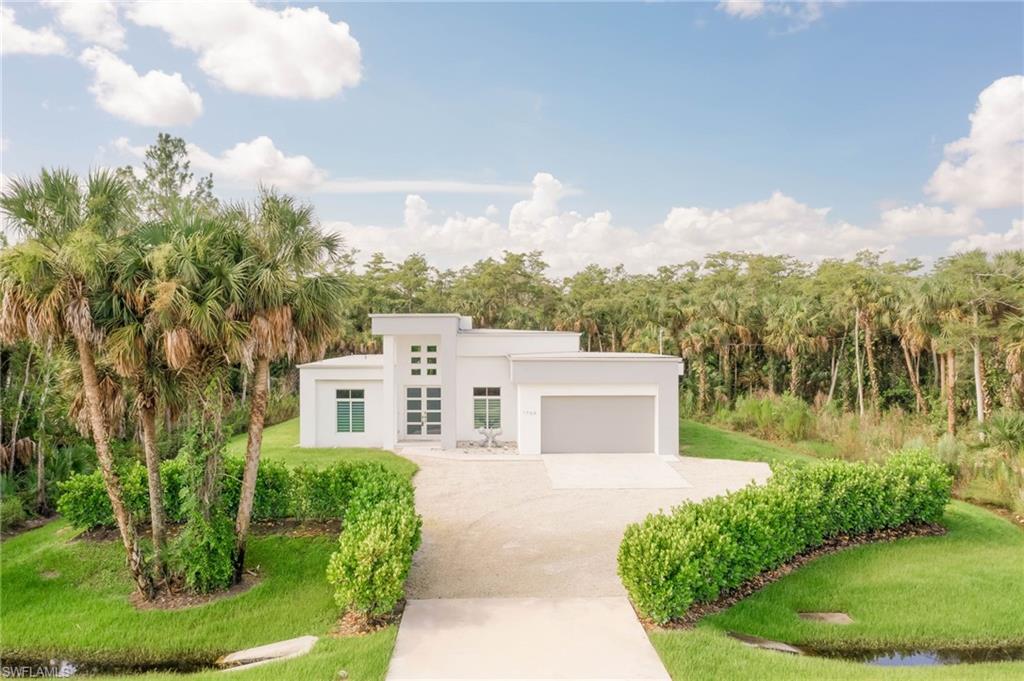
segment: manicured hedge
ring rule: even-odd
[[[260,521],[287,518],[327,520],[342,518],[354,488],[356,474],[365,464],[342,462],[325,469],[298,468],[292,469],[272,460],[265,460],[260,463],[253,509],[253,520]],[[61,496],[58,502],[58,512],[75,527],[82,530],[115,526],[112,511],[100,473],[96,471],[90,474],[77,474],[60,484]],[[185,461],[173,459],[161,463],[161,479],[165,512],[171,523],[184,521],[181,492],[184,483]],[[136,519],[148,520],[149,504],[146,471],[140,464],[133,463],[120,469],[126,504]],[[244,461],[238,457],[227,457],[224,462],[223,499],[228,512],[233,515],[238,506]]]
[[[806,551],[822,544],[825,539],[841,535],[854,535],[915,523],[937,523],[950,499],[952,480],[942,464],[926,451],[911,451],[894,454],[885,464],[827,461],[814,466],[778,469],[768,483],[698,503],[686,503],[667,513],[654,514],[627,528],[618,555],[619,575],[638,611],[659,623],[682,617],[693,604],[713,601],[722,594]]]
[[[343,610],[367,618],[383,615],[391,612],[403,595],[404,584],[412,563],[412,558],[421,541],[421,520],[415,511],[412,485],[409,481],[377,465],[366,465],[356,472],[337,551],[331,556],[327,571],[327,579],[335,588],[335,600]]]

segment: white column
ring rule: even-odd
[[[396,345],[394,336],[387,335],[382,337],[383,355],[383,385],[382,406],[384,413],[381,421],[383,429],[382,438],[382,446],[386,449],[394,449],[397,440],[398,424],[397,412],[399,401],[397,393],[398,388],[396,380]]]
[[[463,397],[457,395],[457,383],[456,379],[457,361],[457,330],[458,326],[457,319],[455,324],[440,337],[439,362],[442,396],[442,425],[441,446],[446,449],[455,449],[457,441],[457,401]]]
[[[313,447],[317,446],[316,437],[316,421],[319,408],[316,398],[314,370],[308,369],[300,369],[300,384],[299,388],[300,410],[300,438],[299,446],[304,447]]]

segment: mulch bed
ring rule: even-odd
[[[177,610],[204,605],[245,593],[260,582],[262,578],[257,572],[247,570],[244,574],[241,582],[227,589],[208,594],[197,594],[189,591],[182,586],[172,585],[163,589],[151,600],[145,600],[136,590],[130,598],[132,604],[138,610]]]
[[[48,516],[36,517],[28,519],[18,526],[14,528],[9,528],[0,532],[0,540],[5,540],[21,534],[28,531],[36,529],[55,519],[55,515]]]
[[[371,634],[392,624],[396,625],[400,622],[405,606],[405,599],[398,603],[393,611],[383,616],[367,618],[357,613],[347,612],[337,621],[334,627],[330,630],[329,635],[335,638],[341,638]]]
[[[777,568],[764,572],[735,589],[724,593],[717,600],[707,603],[694,604],[683,617],[660,625],[638,614],[639,619],[646,629],[691,629],[700,619],[724,610],[792,572],[802,566],[819,557],[864,544],[892,541],[903,538],[944,535],[947,531],[945,527],[937,524],[916,524],[851,536],[843,535],[827,539],[823,545],[800,554]]]

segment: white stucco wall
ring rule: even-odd
[[[312,447],[381,447],[383,443],[384,404],[381,381],[317,380],[315,387],[315,441]],[[365,397],[365,433],[336,433],[336,393],[337,389],[363,389]]]
[[[303,447],[383,447],[388,410],[383,395],[381,367],[357,367],[327,368],[300,368],[300,430],[299,445]],[[365,433],[336,433],[336,410],[335,391],[339,389],[361,389],[365,391],[366,411]]]

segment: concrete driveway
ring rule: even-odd
[[[423,518],[423,544],[416,556],[407,586],[407,603],[388,673],[388,681],[428,681],[480,679],[537,681],[559,679],[669,681],[668,675],[640,625],[616,574],[616,554],[625,526],[657,510],[719,494],[769,477],[768,465],[686,458],[669,462],[652,455],[552,455],[532,460],[464,460],[404,453],[422,467],[415,478],[417,507]]]
[[[687,500],[700,500],[742,487],[752,481],[764,482],[770,473],[767,464],[682,457],[670,463],[652,455],[550,455],[539,460],[513,461],[468,461],[409,455],[421,468],[415,478],[417,508],[423,517],[423,544],[415,559],[406,590],[410,599],[444,598],[621,596],[625,593],[616,573],[616,554],[626,525]],[[652,470],[633,474],[634,480],[676,474],[669,487],[613,489],[621,461]],[[571,464],[577,473],[555,479],[574,481],[580,485],[556,490],[548,469]],[[595,471],[588,474],[586,457],[593,457]],[[620,457],[610,464],[607,457]]]

